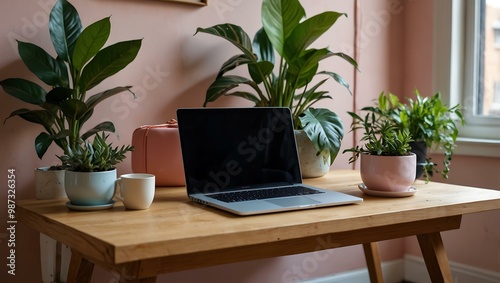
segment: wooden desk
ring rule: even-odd
[[[366,196],[356,187],[360,180],[358,171],[334,171],[321,178],[307,179],[307,183],[349,194],[364,197],[364,203],[360,204],[254,216],[241,217],[190,202],[186,196],[184,188],[158,188],[155,199],[150,209],[141,211],[126,210],[119,201],[112,209],[92,212],[78,212],[69,210],[64,204],[67,200],[29,200],[19,201],[17,209],[17,219],[32,228],[68,245],[73,250],[68,282],[89,282],[95,263],[121,273],[123,282],[155,282],[157,274],[235,262],[302,253],[363,243],[372,282],[382,282],[376,241],[416,235],[420,245],[433,282],[453,282],[440,234],[442,230],[459,229],[462,214],[500,209],[500,191],[417,181],[415,185],[419,190],[414,196],[405,198],[381,198]]]

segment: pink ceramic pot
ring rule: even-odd
[[[405,156],[381,156],[366,154],[361,155],[360,165],[361,165],[360,171],[362,180],[366,187],[371,190],[398,192],[407,191],[415,180],[416,168],[416,155],[412,152],[411,155]]]

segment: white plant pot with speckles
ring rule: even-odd
[[[49,170],[49,167],[41,167],[35,169],[35,181],[36,199],[49,199],[66,198],[64,182],[65,170]]]
[[[317,155],[317,151],[314,146],[311,140],[310,141],[306,134],[303,130],[295,130],[295,134],[300,165],[302,176],[304,178],[312,178],[324,176],[330,169],[330,162],[329,157],[326,163],[321,155]]]

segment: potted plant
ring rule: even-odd
[[[305,19],[305,11],[298,0],[288,0],[285,7],[280,0],[263,0],[261,12],[262,28],[258,30],[252,41],[246,32],[239,26],[227,23],[205,28],[198,28],[196,33],[205,33],[224,38],[239,49],[241,53],[231,57],[221,67],[214,81],[208,88],[203,106],[218,99],[222,96],[237,96],[251,101],[258,107],[274,106],[289,107],[292,112],[295,128],[304,132],[314,147],[313,155],[319,157],[319,161],[327,164],[327,170],[338,154],[344,133],[342,123],[337,114],[327,108],[312,108],[314,104],[323,99],[331,99],[328,91],[319,89],[330,77],[349,90],[349,85],[339,74],[329,71],[319,71],[319,62],[330,57],[339,57],[357,68],[356,61],[344,53],[333,52],[326,48],[310,48],[311,44],[325,33],[338,19],[346,14],[329,11]],[[231,74],[230,72],[239,66],[247,66],[249,77]],[[304,159],[299,149],[301,167],[304,176]],[[244,85],[250,87],[251,92],[236,87]],[[325,76],[327,77],[315,82],[316,76]]]
[[[100,20],[83,29],[78,12],[67,0],[58,0],[50,12],[49,25],[50,38],[57,56],[53,57],[46,51],[34,44],[26,42],[18,41],[18,51],[23,62],[47,87],[43,87],[37,83],[23,78],[10,78],[2,80],[0,84],[6,93],[18,99],[35,107],[35,109],[23,108],[13,111],[7,119],[18,116],[25,120],[42,126],[43,130],[35,139],[35,149],[38,156],[41,160],[50,145],[54,143],[61,148],[66,155],[76,151],[85,140],[100,131],[114,132],[115,128],[112,122],[108,121],[97,124],[82,134],[82,129],[93,113],[97,105],[104,100],[123,91],[130,91],[131,86],[119,86],[91,95],[87,93],[107,78],[121,70],[134,60],[140,48],[142,40],[133,40],[120,42],[104,47],[110,33],[111,26],[109,17]]]
[[[112,143],[107,142],[108,135],[103,132],[100,135],[96,134],[92,143],[86,141],[80,146],[74,149],[69,149],[67,154],[59,157],[66,171],[65,180],[66,193],[70,201],[70,208],[78,208],[84,206],[95,206],[99,207],[111,205],[115,190],[116,172],[115,165],[124,160],[126,153],[134,149],[130,146],[113,147]]]
[[[409,98],[407,104],[399,102],[395,95],[388,94],[394,102],[395,107],[393,115],[393,119],[396,126],[400,129],[408,129],[414,141],[412,145],[414,152],[419,152],[420,158],[420,169],[417,174],[419,178],[422,171],[427,182],[434,172],[441,173],[442,178],[448,178],[453,152],[458,134],[457,122],[464,124],[464,120],[461,111],[460,105],[456,105],[452,107],[448,107],[442,103],[440,92],[428,97],[422,97],[417,89],[415,91],[416,99]],[[427,155],[427,149],[435,149],[442,150],[444,155],[442,163],[442,169],[438,171],[438,167]]]
[[[359,129],[364,130],[363,136],[360,140],[363,144],[344,150],[344,153],[349,152],[354,154],[349,160],[350,164],[360,158],[360,172],[363,183],[363,187],[370,191],[405,192],[409,190],[411,185],[415,181],[416,163],[416,158],[415,154],[411,152],[411,148],[409,144],[412,140],[410,133],[407,129],[400,130],[385,116],[380,114],[380,108],[369,106],[361,109],[368,113],[363,117],[353,112],[347,112],[353,119],[350,130],[354,131]]]

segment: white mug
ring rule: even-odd
[[[135,173],[121,175],[115,182],[117,188],[115,196],[122,201],[127,209],[145,209],[149,208],[154,198],[155,192],[155,176],[151,174]]]

